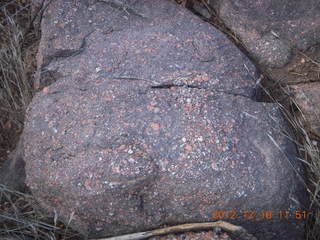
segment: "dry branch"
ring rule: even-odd
[[[227,232],[228,232],[245,240],[257,240],[257,238],[247,232],[243,227],[231,224],[227,222],[223,221],[218,221],[216,222],[193,223],[173,226],[149,231],[136,233],[113,237],[108,238],[92,239],[90,240],[137,240],[146,239],[151,237],[170,234],[174,233],[178,233],[190,231],[210,230],[216,228],[220,228]]]

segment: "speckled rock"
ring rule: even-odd
[[[26,163],[27,184],[41,205],[50,212],[54,210],[66,223],[72,215],[71,227],[90,237],[108,236],[147,230],[162,226],[182,223],[208,221],[219,218],[239,224],[244,224],[248,231],[266,239],[299,239],[299,234],[303,233],[303,220],[294,221],[293,211],[302,209],[299,201],[303,195],[299,179],[295,174],[300,168],[295,157],[296,152],[292,143],[281,132],[286,126],[276,106],[272,104],[255,102],[255,68],[247,58],[221,33],[186,10],[169,1],[160,0],[118,1],[72,1],[56,0],[49,5],[42,19],[42,36],[38,58],[40,91],[35,96],[27,112],[24,134],[24,156]],[[279,219],[278,209],[287,209],[290,213],[289,219]],[[262,219],[266,210],[274,211],[272,218]]]
[[[303,84],[297,85],[293,85],[292,87],[295,99],[295,101],[298,105],[302,113],[304,118],[306,118],[305,124],[304,128],[310,132],[315,134],[319,139],[320,135],[320,85],[319,81],[314,83]]]
[[[268,67],[281,67],[288,63],[291,57],[293,49],[305,50],[311,46],[319,43],[320,35],[320,4],[318,0],[295,1],[291,0],[258,0],[210,0],[211,4],[216,10],[219,16],[230,29],[234,31],[237,36],[242,40],[246,48],[260,63]]]
[[[304,127],[315,140],[319,140],[320,132],[319,121],[320,89],[318,84],[319,80],[318,65],[320,53],[319,49],[320,37],[320,2],[316,0],[299,1],[285,0],[281,1],[273,0],[265,0],[261,1],[249,0],[210,0],[212,6],[226,25],[231,29],[244,44],[246,49],[260,64],[272,78],[274,82],[280,82],[289,85],[293,90],[291,95],[293,100],[304,115],[301,121]]]

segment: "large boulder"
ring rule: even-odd
[[[24,134],[24,155],[26,166],[27,184],[45,210],[57,213],[67,223],[72,217],[71,226],[89,237],[108,236],[146,230],[166,225],[222,219],[244,225],[252,233],[267,239],[300,239],[303,232],[303,220],[294,221],[294,211],[302,209],[303,190],[297,173],[302,174],[294,146],[283,133],[287,128],[276,105],[254,101],[257,90],[255,84],[256,70],[249,60],[220,32],[186,10],[169,1],[162,0],[116,1],[71,1],[55,0],[49,5],[42,18],[42,36],[38,58],[40,91],[35,96],[27,112]],[[288,218],[279,218],[280,209],[290,212]],[[266,218],[266,210],[272,211],[273,216]]]

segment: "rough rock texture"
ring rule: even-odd
[[[311,83],[307,84],[299,85],[292,86],[294,94],[295,94],[295,100],[299,105],[300,110],[301,110],[304,117],[308,119],[307,125],[306,123],[305,129],[306,129],[315,134],[318,140],[320,140],[320,84],[318,83]]]
[[[93,237],[114,235],[151,229],[167,224],[208,221],[217,218],[216,211],[225,211],[219,218],[243,225],[252,233],[265,239],[300,239],[303,229],[303,221],[294,221],[293,216],[285,220],[278,218],[277,209],[300,210],[301,185],[294,171],[301,171],[295,157],[295,148],[280,131],[286,126],[276,105],[255,102],[255,69],[247,58],[221,33],[186,10],[168,1],[161,0],[117,1],[72,1],[56,0],[49,5],[42,19],[42,36],[38,58],[40,86],[45,86],[34,98],[28,110],[24,133],[24,153],[26,163],[27,183],[42,206],[50,211],[55,210],[66,222],[73,215],[72,226],[84,234]],[[273,218],[267,220],[261,219],[264,210],[274,210]],[[236,215],[226,210],[236,210]]]
[[[317,0],[308,0],[304,1],[294,0],[285,0],[281,1],[275,0],[210,0],[210,4],[218,13],[226,25],[232,29],[241,39],[251,54],[261,63],[269,67],[281,67],[288,63],[290,59],[292,50],[296,48],[301,50],[305,50],[311,46],[319,43],[320,35],[320,2]]]
[[[317,139],[320,139],[319,117],[320,93],[319,61],[320,35],[320,2],[316,0],[299,1],[295,0],[265,0],[261,1],[251,0],[210,0],[210,4],[216,11],[225,24],[237,35],[244,44],[249,53],[260,63],[273,78],[276,82],[285,82],[291,86],[293,99],[304,114],[303,120],[305,127],[315,134]]]

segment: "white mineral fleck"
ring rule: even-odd
[[[202,142],[203,141],[203,137],[201,135],[199,138],[198,136],[198,141]]]

